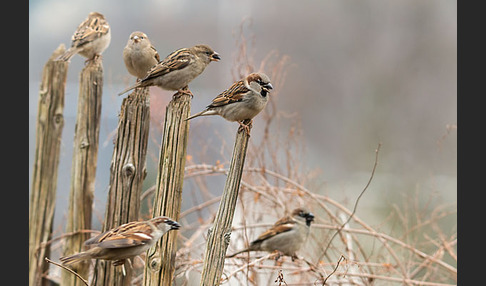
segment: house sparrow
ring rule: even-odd
[[[160,57],[156,49],[152,46],[150,41],[146,34],[140,31],[136,31],[131,33],[128,41],[123,51],[123,59],[128,72],[139,79],[144,78],[148,71],[160,61]]]
[[[123,265],[126,259],[134,257],[142,253],[151,247],[166,233],[171,230],[177,230],[181,226],[176,222],[164,216],[159,216],[146,221],[137,221],[124,224],[89,239],[84,242],[85,245],[93,245],[94,247],[86,251],[69,256],[59,258],[62,264],[67,265],[78,262],[82,260],[95,259],[114,260],[113,265]]]
[[[211,61],[219,61],[221,58],[218,53],[208,46],[206,45],[197,45],[193,47],[178,49],[170,54],[164,59],[151,68],[145,76],[133,86],[127,88],[118,95],[121,95],[135,88],[150,86],[157,86],[163,89],[170,90],[176,90],[182,93],[193,95],[187,88],[188,84],[199,75],[201,74]]]
[[[231,87],[224,91],[211,101],[213,102],[205,108],[206,109],[187,118],[186,121],[199,116],[219,115],[229,121],[236,121],[245,129],[248,135],[252,122],[252,118],[261,112],[267,103],[269,90],[273,89],[268,76],[263,73],[251,73],[245,78],[234,83]],[[246,120],[250,120],[250,124],[243,124]]]
[[[103,51],[107,48],[111,40],[111,29],[103,14],[96,12],[91,12],[86,20],[83,21],[78,27],[72,37],[71,47],[62,55],[58,57],[58,60],[69,61],[73,55],[77,53],[87,58],[87,60],[92,60],[100,56]]]
[[[252,241],[249,247],[226,257],[229,258],[241,253],[249,251],[263,251],[272,252],[276,250],[288,256],[296,257],[296,253],[301,247],[309,235],[311,222],[314,220],[314,215],[305,209],[303,208],[296,208],[290,216],[286,216],[277,221],[272,227],[260,235],[256,240]]]

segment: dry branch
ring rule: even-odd
[[[322,260],[323,256],[325,255],[331,244],[334,238],[349,222],[355,213],[357,209],[357,206],[361,197],[368,188],[374,176],[378,162],[378,158],[379,152],[381,145],[379,142],[378,146],[375,151],[375,160],[371,174],[369,179],[366,185],[357,198],[354,205],[352,213],[351,213],[347,219],[333,235],[330,239],[327,245],[324,249],[321,255],[318,260]]]
[[[341,241],[334,240],[333,245],[326,257],[325,261],[337,261],[340,256],[350,244],[349,239],[353,238],[351,244],[355,244],[362,256],[357,255],[352,261],[348,258],[349,263],[356,265],[359,272],[346,271],[341,273],[338,269],[330,278],[328,282],[345,281],[350,281],[357,278],[364,282],[369,279],[388,281],[401,281],[405,284],[419,284],[419,279],[414,280],[412,276],[406,277],[402,271],[413,265],[405,260],[404,255],[409,259],[415,259],[419,262],[426,262],[427,268],[423,271],[428,271],[435,275],[441,275],[440,280],[426,279],[422,279],[424,284],[437,285],[448,285],[439,283],[454,280],[457,274],[457,269],[440,258],[426,253],[416,246],[404,242],[385,233],[376,231],[343,205],[326,196],[314,193],[296,181],[272,170],[252,167],[248,167],[244,169],[246,176],[241,182],[242,190],[249,191],[253,193],[278,193],[280,198],[274,198],[262,195],[257,203],[260,207],[270,204],[280,205],[276,202],[283,199],[284,203],[289,204],[285,198],[294,200],[298,197],[308,204],[312,204],[317,212],[326,209],[332,221],[325,221],[321,216],[316,223],[312,225],[313,233],[310,239],[317,249],[322,251],[329,240],[330,235],[339,230]],[[298,273],[311,281],[321,284],[324,279],[321,275],[327,276],[336,266],[323,268],[327,263],[318,260],[317,267],[307,270],[293,271],[302,267],[293,267],[286,266],[282,269],[292,270],[295,277]],[[212,176],[216,174],[227,175],[229,170],[218,165],[199,164],[186,167],[186,178]],[[198,252],[201,245],[197,241],[197,236],[201,238],[201,229],[207,229],[207,222],[199,223],[199,228],[187,241],[180,253],[190,253]],[[188,277],[190,271],[200,272],[201,263],[197,258],[192,260],[178,262],[179,275]],[[271,223],[248,223],[244,226],[237,226],[232,228],[233,235],[238,235],[243,230],[270,227]],[[376,249],[372,255],[361,244],[364,240],[373,240],[379,243],[375,246],[384,245],[386,253],[378,253]],[[234,274],[234,269],[241,269],[241,267],[233,268],[233,262],[226,261],[223,277]],[[262,269],[275,269],[267,265],[255,265],[251,270],[258,275],[263,274]],[[269,181],[262,183],[264,177],[273,177],[277,179],[273,184],[281,186],[279,187],[268,185]],[[453,235],[449,242],[444,241],[440,249],[445,249],[445,244],[455,246],[455,240]],[[455,213],[442,211],[434,217],[438,219]],[[342,216],[352,219],[342,228]],[[322,252],[313,251],[312,260],[317,259]],[[252,195],[247,194],[242,199],[247,203],[249,198],[254,203]],[[204,208],[209,204],[203,203],[191,210]],[[349,228],[349,223],[356,223],[358,228]],[[455,256],[453,248],[449,251]],[[311,275],[317,276],[312,280]],[[407,270],[412,273],[413,268]],[[335,215],[336,210],[340,217]],[[259,178],[255,182],[253,178]],[[337,258],[333,254],[337,252]]]
[[[88,282],[81,276],[73,270],[61,264],[55,262],[51,260],[46,257],[45,256],[45,261],[49,263],[53,264],[67,271],[68,271],[77,277],[87,286],[89,286]]]
[[[65,88],[69,63],[62,61],[53,61],[66,50],[62,43],[53,53],[45,65],[43,70],[39,96],[36,132],[36,146],[33,170],[33,175],[29,211],[29,285],[40,285],[42,281],[42,273],[47,270],[48,265],[43,258],[49,255],[50,247],[40,247],[50,239],[51,235],[54,213],[60,151],[62,133],[64,125],[64,115],[63,117]]]

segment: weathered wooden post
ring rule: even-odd
[[[224,266],[226,251],[230,241],[231,229],[238,196],[239,190],[248,144],[249,136],[244,129],[239,128],[237,133],[231,161],[228,173],[220,203],[213,225],[208,231],[208,237],[205,251],[203,268],[201,278],[200,285],[209,286],[220,285],[220,282]]]
[[[51,235],[54,214],[61,141],[64,124],[64,118],[63,114],[64,108],[65,89],[68,69],[68,63],[54,60],[65,51],[65,47],[62,43],[53,53],[45,65],[43,71],[39,95],[36,134],[36,147],[34,160],[29,215],[29,285],[41,285],[43,280],[41,275],[48,269],[48,265],[43,258],[49,255],[50,247],[41,245],[50,239]]]
[[[160,151],[158,172],[152,217],[163,215],[167,216],[177,221],[180,214],[184,173],[189,125],[188,121],[183,121],[190,115],[191,96],[186,94],[176,94],[167,106],[164,125],[164,131],[162,139],[162,146]],[[175,269],[175,258],[177,231],[172,231],[163,236],[159,242],[153,247],[147,251],[146,263],[144,274],[143,285],[147,286],[162,285],[172,285],[173,274]]]
[[[92,205],[95,187],[95,178],[97,165],[102,98],[103,76],[103,70],[101,56],[95,59],[88,61],[80,74],[78,102],[74,139],[73,159],[72,159],[70,192],[66,230],[67,233],[91,228],[92,210]],[[89,238],[89,234],[85,233],[79,233],[66,237],[62,255],[67,256],[84,250],[84,241]],[[73,285],[84,285],[79,279],[67,271],[63,271],[61,276],[62,286]],[[70,267],[83,277],[88,277],[90,261],[84,261],[73,265]]]
[[[123,100],[120,113],[111,166],[110,183],[104,222],[103,227],[103,231],[105,231],[130,221],[135,221],[139,219],[140,203],[140,197],[142,189],[142,185],[146,174],[146,158],[149,133],[150,119],[150,104],[149,87],[145,88],[138,88]],[[131,285],[132,273],[131,265],[125,265],[126,275],[124,276],[120,266],[115,266],[109,261],[97,260],[94,271],[93,281],[92,285]]]

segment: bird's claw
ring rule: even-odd
[[[238,122],[240,126],[238,130],[238,132],[245,130],[246,133],[249,137],[250,135],[250,131],[252,127],[252,124],[253,120],[250,120],[249,123],[245,124],[246,123],[244,122],[248,120],[242,120],[244,121],[238,121]]]

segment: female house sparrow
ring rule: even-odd
[[[199,116],[219,115],[229,121],[237,121],[247,132],[249,135],[249,128],[252,122],[252,118],[261,112],[267,103],[269,90],[273,89],[268,76],[263,73],[251,73],[245,78],[234,83],[231,87],[224,91],[212,100],[211,104],[206,107],[206,109],[187,118],[186,121]],[[246,120],[250,120],[250,123],[247,125],[242,122]]]
[[[156,49],[152,46],[150,41],[146,34],[140,31],[136,31],[131,33],[128,41],[123,51],[123,59],[128,72],[134,76],[138,79],[144,78],[148,71],[160,61],[160,57]]]
[[[166,217],[161,216],[145,221],[137,221],[124,224],[96,236],[85,241],[84,245],[93,245],[94,247],[86,251],[69,256],[60,258],[62,264],[66,265],[89,259],[95,259],[114,260],[113,265],[123,265],[126,259],[134,257],[144,252],[152,246],[166,233],[171,230],[177,230],[180,226],[178,223]]]
[[[286,216],[277,221],[272,227],[260,235],[256,240],[252,241],[249,247],[226,257],[228,258],[233,257],[240,253],[250,251],[263,251],[272,252],[277,250],[288,256],[296,257],[296,253],[301,247],[309,235],[311,222],[314,220],[314,215],[303,208],[296,208],[290,216]]]
[[[77,53],[85,57],[90,60],[100,56],[103,51],[107,48],[111,40],[111,29],[103,14],[96,12],[91,12],[86,20],[83,21],[78,27],[72,37],[71,47],[62,55],[57,59],[65,61],[69,61],[73,55]]]
[[[157,86],[163,89],[170,90],[176,90],[182,93],[193,94],[189,91],[185,90],[185,89],[191,81],[201,74],[211,61],[219,61],[221,58],[218,53],[208,46],[206,45],[197,45],[193,47],[178,49],[170,54],[163,60],[150,69],[146,75],[139,82],[118,94],[121,95],[134,88],[150,86]]]

